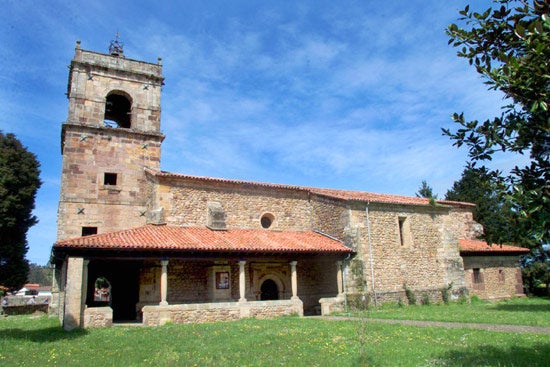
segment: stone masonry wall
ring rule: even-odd
[[[82,227],[98,227],[98,233],[138,226],[146,223],[146,215],[152,184],[145,176],[144,167],[158,169],[160,164],[160,146],[163,136],[130,133],[121,129],[93,128],[71,125],[65,125],[64,130],[63,164],[61,182],[61,191],[58,215],[58,240],[80,236]],[[117,173],[117,185],[104,185],[104,173]]]
[[[521,270],[519,264],[518,256],[464,256],[465,277],[470,294],[475,295],[483,299],[489,299],[491,300],[509,298],[516,296],[524,296]],[[481,283],[474,283],[473,269],[479,269],[481,277]]]
[[[413,207],[394,205],[384,205],[371,203],[369,209],[370,235],[370,246],[365,208],[359,206],[352,211],[350,222],[355,224],[357,230],[358,252],[348,265],[345,275],[349,293],[372,292],[371,250],[372,252],[372,265],[374,272],[374,287],[380,298],[384,298],[385,293],[391,299],[404,294],[404,286],[416,291],[436,294],[439,289],[449,285],[452,278],[455,287],[464,287],[462,263],[458,249],[458,237],[446,238],[444,234],[449,231],[446,227],[450,217],[447,208]],[[407,223],[401,230],[405,233],[400,234],[400,219]],[[367,283],[363,284],[360,279],[364,279]],[[450,265],[455,264],[455,269]]]
[[[321,232],[342,240],[345,238],[344,231],[349,222],[349,211],[347,206],[344,202],[320,196],[314,195],[311,200],[312,212],[312,228]]]
[[[160,132],[160,102],[161,88],[163,81],[161,64],[154,64],[82,50],[77,46],[74,58],[71,63],[71,70],[68,88],[69,106],[68,122],[98,127],[103,126],[106,97],[111,92],[127,94],[132,104],[131,109],[131,127],[136,130],[151,132]]]
[[[302,316],[302,303],[298,300],[279,300],[277,301],[239,302],[228,302],[193,304],[161,306],[145,306],[143,309],[143,324],[147,326],[156,326],[165,324],[169,322],[177,324],[188,323],[200,323],[235,320],[246,317],[267,318],[288,315],[297,315]]]
[[[225,213],[226,228],[255,228],[262,229],[260,220],[263,215],[269,213],[275,218],[269,230],[311,230],[311,210],[306,193],[289,190],[281,190],[258,187],[248,187],[236,185],[225,185],[221,183],[215,183],[193,182],[193,180],[180,180],[176,182],[162,182],[157,189],[157,205],[164,209],[165,220],[168,225],[202,226],[207,224],[207,202],[219,202]]]

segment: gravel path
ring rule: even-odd
[[[363,319],[343,316],[314,316],[322,319],[338,321],[345,320],[353,320],[371,322],[375,322],[393,324],[399,324],[415,326],[428,327],[462,328],[478,329],[492,331],[501,332],[524,333],[546,334],[550,334],[550,327],[525,326],[521,325],[493,324],[466,323],[450,322],[428,321],[401,320],[389,319],[377,319],[367,318]]]

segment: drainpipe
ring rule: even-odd
[[[377,307],[377,297],[375,287],[375,280],[373,264],[374,263],[372,251],[371,231],[370,228],[369,207],[370,202],[368,201],[366,205],[366,220],[368,236],[369,256],[370,260],[371,278],[372,288],[374,299],[375,307]]]

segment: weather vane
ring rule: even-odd
[[[124,44],[123,43],[119,41],[119,35],[118,31],[117,31],[115,40],[111,40],[109,48],[109,53],[114,56],[119,56],[123,55],[123,48]]]

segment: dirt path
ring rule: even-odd
[[[478,329],[490,331],[501,332],[524,333],[546,334],[550,334],[550,327],[542,327],[518,325],[496,324],[463,323],[453,322],[425,321],[404,320],[386,319],[377,319],[367,318],[363,319],[343,316],[315,316],[322,319],[338,321],[345,320],[352,320],[383,323],[394,324],[399,324],[415,326],[428,327],[462,328]]]

